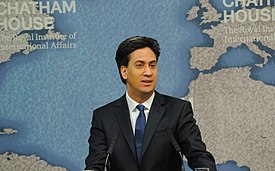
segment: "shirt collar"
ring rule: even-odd
[[[138,103],[131,98],[130,97],[128,94],[128,92],[126,92],[126,99],[128,104],[129,110],[130,113],[136,109],[137,108],[135,107],[141,103]],[[155,94],[155,92],[153,92],[153,93],[149,99],[142,103],[141,104],[145,106],[145,110],[150,110]]]

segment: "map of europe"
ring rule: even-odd
[[[273,146],[275,138],[273,132],[275,131],[274,122],[275,107],[273,103],[275,96],[275,89],[274,85],[267,85],[260,81],[250,79],[251,67],[234,67],[232,68],[223,68],[213,73],[205,74],[202,72],[197,79],[190,83],[190,92],[186,98],[193,101],[194,110],[198,115],[196,116],[203,133],[206,143],[214,154],[218,163],[221,163],[231,159],[235,161],[240,165],[248,166],[252,170],[263,170],[270,171],[274,169],[274,158],[275,150]],[[201,71],[207,71],[214,67],[223,54],[227,53],[229,48],[236,48],[242,45],[248,46],[249,50],[263,58],[263,62],[255,64],[260,67],[264,66],[274,54],[270,53],[263,49],[268,49],[275,50],[275,28],[273,22],[265,22],[261,21],[253,22],[226,22],[221,19],[222,14],[217,11],[207,0],[200,0],[200,6],[193,6],[189,11],[188,20],[193,20],[197,18],[199,11],[204,10],[201,19],[200,26],[209,23],[218,22],[218,24],[212,25],[210,29],[204,29],[203,33],[207,34],[214,42],[212,47],[194,47],[190,49],[191,57],[190,63],[192,68],[196,68]],[[255,14],[256,8],[247,8],[243,7],[238,10],[244,10],[248,13]],[[260,41],[256,37],[263,37]],[[262,48],[256,44],[261,43]],[[248,37],[254,36],[254,40]],[[275,8],[270,6],[265,8]],[[231,39],[239,38],[235,41]]]

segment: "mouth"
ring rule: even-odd
[[[147,86],[151,85],[153,82],[153,80],[141,80],[141,83]]]

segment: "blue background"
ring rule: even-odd
[[[143,0],[136,1],[128,0],[118,1],[102,0],[77,1],[77,13],[53,14],[56,19],[56,31],[66,34],[77,32],[77,49],[62,49],[40,50],[35,51],[26,56],[20,53],[13,55],[10,61],[0,64],[0,129],[9,127],[18,130],[17,134],[0,136],[0,153],[11,152],[27,155],[36,154],[53,165],[65,167],[70,170],[82,170],[84,166],[84,161],[88,153],[88,141],[92,111],[96,108],[118,98],[125,92],[125,88],[120,79],[114,58],[116,49],[119,43],[127,37],[138,35],[150,36],[156,38],[161,46],[161,54],[158,65],[159,71],[157,90],[162,93],[182,98],[188,94],[188,87],[191,81],[197,78],[199,71],[191,68],[189,63],[190,55],[189,48],[197,46],[212,46],[213,42],[209,37],[201,32],[203,28],[199,26],[199,19],[190,22],[186,20],[188,10],[194,5],[199,5],[197,1],[175,0],[153,0],[149,1]],[[263,68],[256,67],[255,63],[263,60],[259,56],[251,52],[244,45],[236,49],[228,49],[228,53],[222,56],[216,66],[209,71],[203,72],[214,72],[223,68],[248,66],[252,67],[251,78],[262,81],[270,85],[275,85],[274,70],[275,61],[273,57]],[[223,164],[218,164],[218,171],[249,171],[248,167],[237,167],[237,162],[229,161]],[[222,10],[222,4],[210,1],[218,10]],[[269,49],[273,55],[274,51]]]

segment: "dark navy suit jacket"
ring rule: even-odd
[[[112,154],[110,157],[111,171],[180,171],[182,160],[179,154],[173,146],[167,133],[167,129],[170,129],[174,135],[188,161],[188,165],[193,169],[197,167],[203,167],[210,168],[210,171],[216,171],[215,162],[213,157],[206,149],[206,145],[202,142],[199,129],[193,116],[193,112],[190,102],[164,95],[154,92],[156,93],[150,110],[144,136],[141,158],[141,162],[138,164],[133,132],[131,124],[129,111],[125,94],[117,100],[95,110],[93,114],[91,133],[89,140],[89,154],[86,160],[86,169],[103,171],[107,150],[111,143],[114,136],[119,133],[120,135],[116,143]]]

